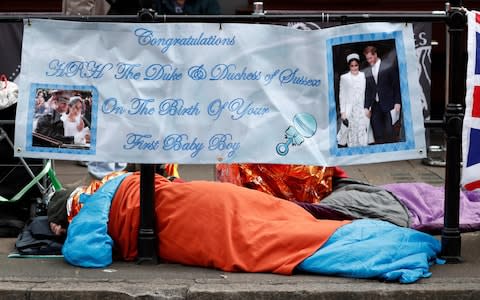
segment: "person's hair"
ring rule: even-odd
[[[365,55],[369,54],[369,53],[373,55],[373,54],[377,54],[377,48],[373,46],[368,46],[364,49],[363,54]]]
[[[82,103],[82,107],[83,105],[83,101],[81,97],[77,96],[73,96],[72,98],[71,96],[68,103],[69,107],[73,107],[75,105],[79,102]]]
[[[56,103],[64,103],[68,104],[70,100],[69,99],[67,96],[61,95],[59,96],[57,96],[55,100],[58,102]]]
[[[356,64],[360,64],[360,63],[359,59],[355,58],[351,58],[348,62],[349,63],[347,63],[350,68],[350,66],[351,62],[354,61],[358,63]]]

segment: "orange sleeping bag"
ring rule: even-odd
[[[156,232],[158,240],[158,255],[165,261],[197,266],[212,267],[227,271],[268,272],[283,274],[290,274],[297,265],[320,248],[335,230],[348,222],[344,221],[317,220],[302,208],[295,204],[263,193],[227,183],[200,181],[180,183],[171,182],[160,176],[155,176],[155,194]],[[109,232],[114,241],[115,254],[124,260],[134,260],[137,255],[137,241],[139,225],[140,174],[136,173],[126,178],[119,187],[112,202],[109,223]]]

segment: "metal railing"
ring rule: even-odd
[[[442,256],[449,262],[461,262],[461,239],[459,227],[460,171],[461,161],[461,144],[463,113],[463,100],[460,95],[464,95],[465,82],[456,80],[465,74],[465,55],[460,55],[466,51],[462,38],[466,28],[466,14],[462,8],[462,1],[450,1],[451,5],[448,11],[416,12],[374,12],[364,13],[336,12],[280,14],[224,15],[213,16],[197,15],[159,15],[149,8],[143,8],[136,15],[80,16],[48,15],[35,14],[29,15],[16,14],[0,15],[0,22],[22,22],[31,18],[37,18],[91,22],[155,22],[164,23],[181,22],[226,23],[281,23],[293,21],[298,22],[337,22],[341,24],[357,22],[442,22],[447,25],[449,42],[447,50],[447,64],[451,66],[448,72],[448,100],[443,121],[425,121],[426,127],[443,127],[446,133],[446,147],[447,145],[445,172],[445,210],[444,227],[442,231]],[[156,251],[156,239],[154,231],[154,185],[155,165],[142,163],[141,168],[140,193],[140,213],[141,219],[138,240],[138,262],[158,262]]]

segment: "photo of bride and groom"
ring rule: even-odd
[[[80,149],[90,149],[90,137],[92,96],[90,91],[63,90],[49,89],[37,89],[35,103],[32,133],[32,145],[43,147],[54,147]]]
[[[335,76],[336,104],[338,116],[337,144],[339,148],[346,147],[360,147],[378,144],[394,143],[404,141],[402,126],[402,100],[400,86],[399,72],[394,40],[345,44],[334,47],[334,62]]]

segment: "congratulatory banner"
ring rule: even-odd
[[[341,165],[425,157],[425,144],[415,52],[411,25],[379,23],[341,26],[315,31],[303,31],[282,26],[251,24],[144,24],[85,23],[47,20],[25,21],[19,100],[17,108],[15,144],[18,156],[96,161],[118,161],[142,163],[197,163],[242,162],[285,163],[325,165]],[[379,68],[371,68],[374,55]]]

